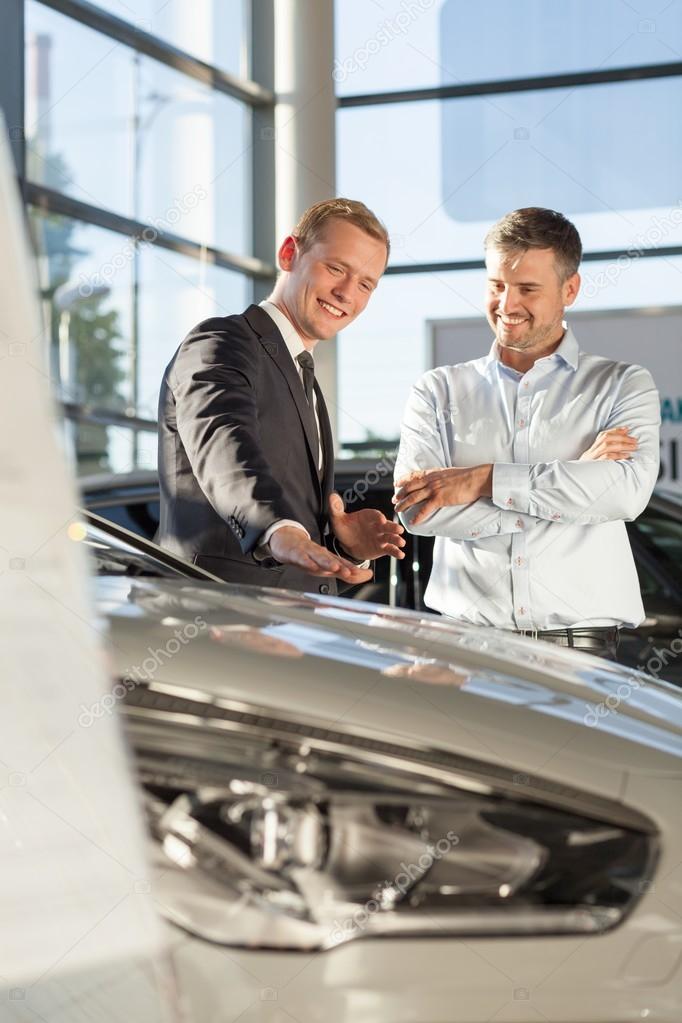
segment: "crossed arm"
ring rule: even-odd
[[[425,535],[439,535],[461,540],[473,540],[492,535],[519,532],[541,520],[585,525],[635,518],[645,507],[657,478],[659,455],[658,427],[660,422],[658,395],[649,373],[639,367],[629,367],[605,428],[588,448],[575,459],[523,464],[510,462],[484,463],[471,467],[449,467],[450,455],[445,450],[435,410],[425,389],[416,387],[406,410],[396,471],[395,507],[409,531]]]

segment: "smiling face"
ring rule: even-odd
[[[573,304],[580,286],[580,277],[576,272],[563,282],[557,270],[555,255],[552,249],[529,249],[518,252],[505,252],[493,247],[486,251],[488,285],[486,301],[487,318],[497,340],[502,361],[511,366],[524,370],[538,358],[548,354],[556,348],[563,335],[562,321],[565,308]]]
[[[306,344],[321,339],[328,339],[347,326],[364,310],[385,269],[387,252],[385,244],[350,222],[335,217],[327,222],[309,248],[302,252],[295,238],[289,235],[279,250],[279,265],[284,272],[278,281],[271,299],[281,308]]]

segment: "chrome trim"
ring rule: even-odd
[[[176,555],[113,521],[102,517],[93,511],[81,509],[75,514],[85,523],[87,528],[97,529],[107,537],[131,548],[134,553],[148,558],[173,571],[180,582],[211,583],[222,583],[220,579],[198,566]]]
[[[642,813],[613,800],[523,772],[523,784],[518,783],[519,771],[421,744],[406,744],[378,739],[371,732],[355,727],[348,730],[308,715],[301,717],[282,711],[236,701],[215,698],[191,687],[177,687],[154,681],[148,686],[137,686],[125,699],[124,708],[133,738],[143,747],[160,740],[166,752],[176,752],[184,732],[201,728],[204,732],[201,749],[202,756],[209,754],[210,730],[248,733],[259,739],[282,742],[292,747],[302,743],[313,752],[352,755],[368,764],[421,775],[425,782],[485,794],[494,792],[517,802],[531,802],[564,810],[653,836],[659,834],[655,824]],[[168,749],[168,726],[175,725],[173,745]],[[224,744],[219,741],[209,755],[220,757]],[[166,731],[165,738],[158,735],[158,722],[162,722]]]

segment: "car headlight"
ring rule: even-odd
[[[345,734],[224,701],[209,701],[155,684],[129,694],[126,710],[155,844],[155,858],[163,867],[158,904],[172,921],[203,938],[233,946],[321,950],[361,936],[471,936],[599,933],[618,925],[652,877],[658,843],[653,825],[645,817],[616,803],[442,751],[411,749],[363,736]]]

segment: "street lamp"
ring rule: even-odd
[[[75,359],[70,336],[71,313],[75,307],[92,298],[108,296],[111,290],[106,284],[89,284],[87,296],[82,294],[82,286],[68,281],[56,288],[53,297],[53,303],[59,312],[58,333],[58,377],[62,400],[76,400],[76,374],[74,370]]]

